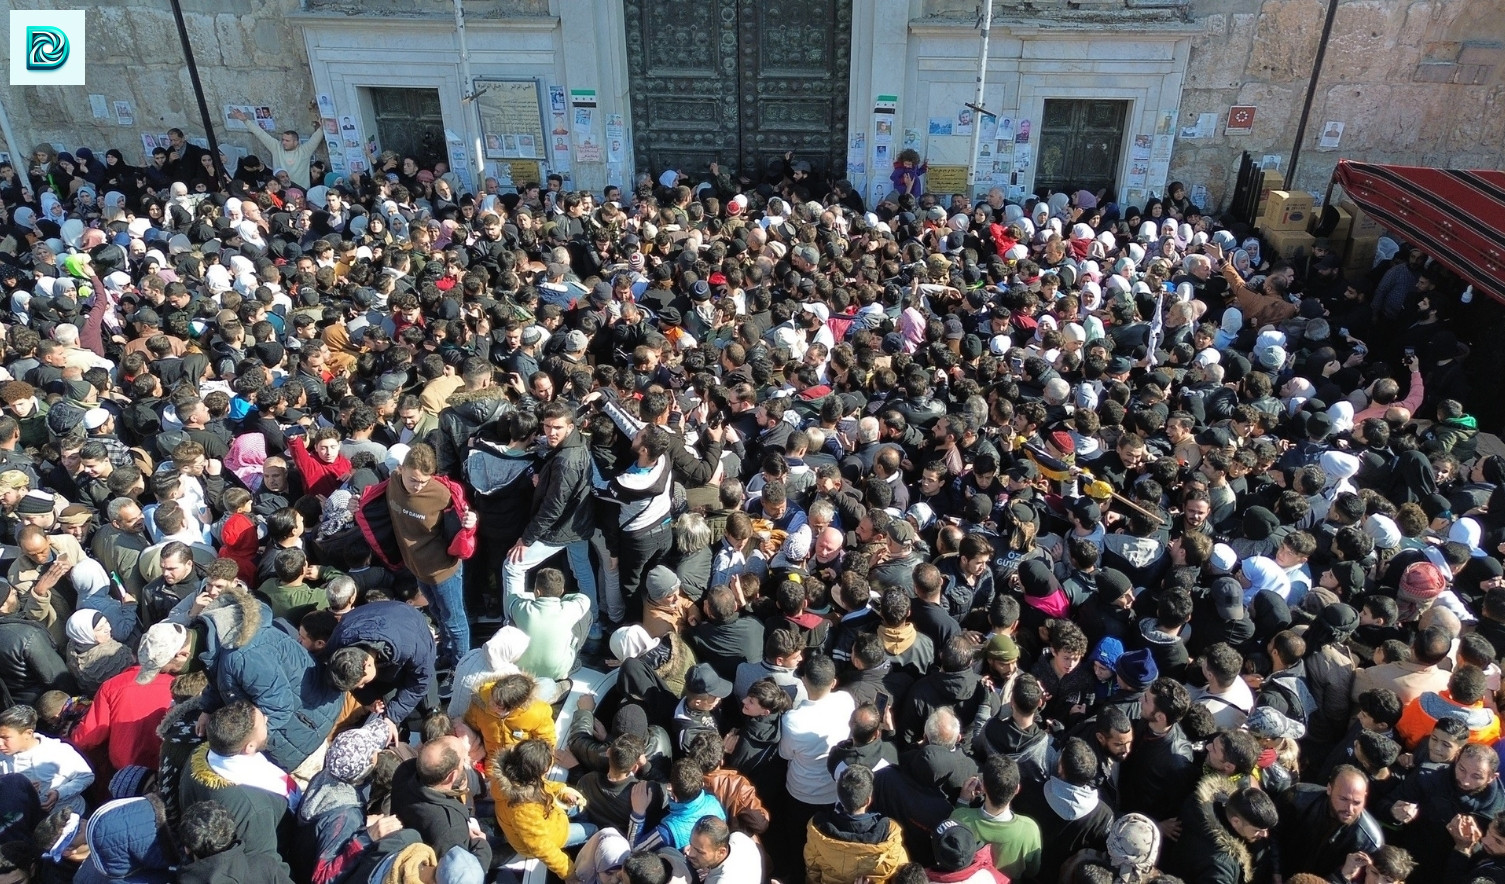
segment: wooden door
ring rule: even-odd
[[[436,162],[448,162],[448,156],[439,91],[432,89],[387,88],[371,87],[370,93],[375,120],[378,143],[382,150],[392,150],[403,156],[415,156],[421,168],[432,168]]]
[[[1124,128],[1129,106],[1128,101],[1046,99],[1044,103],[1039,138],[1038,169],[1034,184],[1037,194],[1058,191],[1074,192],[1083,189],[1095,192],[1103,188],[1116,188],[1124,140]]]
[[[770,161],[790,150],[811,163],[816,172],[838,177],[844,172],[852,12],[852,0],[624,0],[635,152],[639,168],[657,177],[665,169],[678,167],[699,181],[712,161],[753,178],[759,177]]]

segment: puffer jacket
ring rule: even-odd
[[[545,803],[528,801],[510,802],[498,775],[489,777],[497,822],[511,847],[524,857],[539,859],[550,871],[562,878],[568,878],[573,863],[563,850],[567,838],[570,821],[565,810],[559,803],[559,796],[567,787],[564,783],[548,780],[544,781]]]
[[[886,884],[909,859],[903,844],[901,827],[897,822],[877,814],[852,815],[836,810],[818,812],[807,826],[807,838],[804,850],[806,881],[810,884],[845,884],[862,878],[876,884]]]
[[[494,757],[500,752],[528,739],[540,739],[552,746],[556,746],[556,734],[552,710],[549,705],[535,698],[526,705],[503,718],[496,714],[491,697],[496,681],[482,683],[476,690],[474,697],[464,718],[465,722],[482,737],[488,757]]]
[[[770,820],[769,812],[760,799],[755,786],[748,778],[734,770],[722,767],[705,774],[703,788],[718,800],[726,812],[728,825],[735,831],[740,831],[750,835],[760,835],[767,830]]]
[[[264,856],[247,856],[241,844],[235,844],[223,852],[189,862],[179,867],[177,881],[181,884],[291,884],[292,880],[281,863]]]
[[[167,822],[159,810],[159,803],[145,796],[111,801],[100,808],[87,822],[85,832],[91,852],[90,859],[82,865],[75,879],[79,882],[128,881],[137,884],[163,884],[175,880],[170,867],[176,856],[167,833]]]
[[[592,498],[591,459],[582,435],[575,429],[557,448],[544,450],[536,484],[531,518],[520,540],[525,544],[541,541],[553,545],[564,545],[588,538],[594,532],[595,522]]]
[[[19,704],[35,705],[41,694],[53,689],[60,689],[73,693],[77,686],[62,657],[58,655],[48,629],[36,620],[18,612],[0,618],[0,700],[8,705]]]
[[[326,682],[321,670],[297,640],[273,626],[271,610],[238,585],[222,593],[198,619],[206,626],[206,647],[201,656],[211,676],[201,709],[210,713],[237,700],[246,700],[257,706],[268,718],[267,757],[285,770],[293,770],[312,754],[329,734],[344,707],[344,695]]]
[[[1226,820],[1224,809],[1228,798],[1234,791],[1234,782],[1225,777],[1215,775],[1203,778],[1182,814],[1182,835],[1173,845],[1162,862],[1165,869],[1187,881],[1206,882],[1210,884],[1250,884],[1258,880],[1268,880],[1268,876],[1256,878],[1260,865],[1269,865],[1268,856],[1265,863],[1259,863],[1249,844],[1233,831]]]
[[[326,658],[342,647],[360,646],[373,652],[377,659],[377,678],[373,684],[353,692],[356,699],[365,705],[395,688],[396,694],[387,701],[386,717],[393,722],[401,722],[424,700],[435,674],[435,645],[433,635],[423,614],[406,603],[395,601],[382,601],[358,606],[341,618],[326,647]]]
[[[428,442],[436,449],[438,473],[457,481],[464,479],[464,466],[470,439],[481,426],[492,422],[512,408],[503,390],[497,386],[471,391],[463,389],[452,394],[438,417],[438,427],[430,434]]]
[[[1310,712],[1307,724],[1307,738],[1317,745],[1330,745],[1344,734],[1348,725],[1349,699],[1356,666],[1353,654],[1345,644],[1329,643],[1316,652],[1308,654],[1303,660],[1307,676],[1307,686],[1315,701],[1315,708]]]
[[[387,495],[390,478],[367,487],[361,496],[354,520],[379,562],[394,571],[406,571],[388,506]],[[462,523],[469,510],[464,489],[458,482],[437,474],[432,478],[450,491],[451,503],[440,516],[440,527],[449,543],[448,554],[456,558],[469,560],[475,553],[477,528],[463,528]]]

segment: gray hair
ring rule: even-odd
[[[1199,266],[1204,266],[1210,269],[1212,265],[1211,260],[1208,256],[1200,254],[1192,254],[1187,256],[1183,259],[1182,266],[1185,271],[1190,272],[1195,268]]]
[[[136,501],[123,497],[117,497],[108,502],[106,513],[108,520],[115,521],[120,518],[120,513],[126,505],[139,505]]]
[[[876,417],[866,416],[859,420],[858,429],[858,440],[862,445],[878,441],[880,433],[880,423]]]
[[[950,706],[943,706],[932,712],[925,722],[924,735],[927,744],[951,749],[956,747],[961,737],[961,724],[955,712]]]
[[[807,513],[807,518],[812,519],[819,515],[826,521],[833,519],[835,515],[835,506],[830,500],[822,499],[818,499],[811,503]]]
[[[688,512],[679,517],[674,524],[673,530],[675,550],[682,555],[688,555],[710,546],[712,534],[711,529],[705,518],[700,513]]]
[[[350,607],[354,602],[358,588],[354,580],[350,576],[341,575],[330,580],[325,587],[326,596],[328,600],[330,608],[340,610]]]

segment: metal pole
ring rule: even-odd
[[[969,185],[975,189],[978,179],[977,158],[981,132],[981,109],[985,107],[984,97],[989,51],[990,34],[993,6],[993,0],[984,0],[981,21],[980,57],[975,101],[973,111],[973,126],[969,164]],[[968,201],[971,202],[974,194],[968,193]]]
[[[1327,47],[1332,30],[1339,0],[1329,0],[1325,21],[1319,40],[1308,87],[1306,93],[1288,169],[1289,173],[1288,183],[1294,190],[1296,179],[1297,167],[1316,90],[1321,73]]]
[[[460,73],[462,81],[462,107],[478,98],[479,90],[476,90],[470,67],[470,56],[468,50],[463,0],[453,0],[459,55]],[[483,146],[478,113],[474,115],[467,113],[462,122],[476,131],[470,152],[473,156],[467,159],[470,166],[474,189],[478,193],[484,191],[484,179]]]
[[[29,147],[24,147],[16,140],[9,117],[3,102],[0,102],[0,136],[3,136],[11,156],[11,163],[19,174],[30,167],[22,163],[30,163]],[[25,176],[21,175],[23,181]]]
[[[213,167],[217,177],[226,177],[226,172],[221,161],[219,147],[213,127],[213,122],[204,93],[179,0],[170,0],[188,71],[197,102],[209,147]]]

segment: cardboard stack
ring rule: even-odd
[[[1311,193],[1303,191],[1272,190],[1269,195],[1260,228],[1267,233],[1275,231],[1295,231],[1304,232],[1308,226],[1314,210],[1314,199]]]
[[[1263,236],[1273,250],[1283,259],[1294,262],[1310,255],[1315,238],[1304,230],[1273,230],[1266,228]]]
[[[1351,277],[1366,274],[1373,264],[1379,238],[1384,233],[1384,229],[1377,220],[1370,216],[1351,200],[1346,197],[1339,202],[1339,211],[1347,213],[1351,219],[1349,233],[1341,253],[1344,259],[1344,273]],[[1338,241],[1335,235],[1334,242]]]

